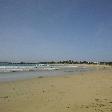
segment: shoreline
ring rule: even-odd
[[[20,80],[26,80],[31,78],[32,80],[32,78],[41,77],[50,77],[54,76],[52,77],[58,76],[71,75],[75,75],[80,74],[84,72],[95,71],[97,68],[95,66],[81,65],[72,65],[68,64],[70,65],[53,65],[55,66],[51,65],[53,66],[50,65],[50,68],[45,68],[47,67],[43,68],[45,67],[40,68],[39,66],[39,68],[35,68],[34,72],[33,70],[31,71],[32,70],[28,71],[23,71],[7,72],[0,72],[0,82],[6,82]],[[59,69],[54,69],[54,68],[58,68]]]
[[[64,76],[48,77],[32,78],[34,79],[21,80],[4,83],[0,83],[0,110],[3,112],[31,112],[76,112],[98,112],[96,111],[103,112],[111,112],[112,108],[112,94],[111,96],[112,90],[112,69],[99,69],[101,70],[97,71],[85,73],[78,75],[68,75]]]

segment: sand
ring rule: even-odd
[[[97,71],[78,75],[67,76],[49,77],[40,77],[38,78],[25,80],[1,83],[0,84],[0,112],[112,112],[112,69],[102,69]]]

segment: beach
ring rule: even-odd
[[[7,82],[0,82],[0,112],[112,112],[112,69],[111,67],[103,68],[105,67],[100,67],[100,69],[96,71],[84,73],[82,73],[79,75],[67,75],[63,76],[45,77],[41,77],[24,80],[13,81]]]

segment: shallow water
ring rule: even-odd
[[[26,79],[38,77],[42,76],[41,77],[53,76],[68,75],[73,75],[82,73],[86,72],[93,71],[96,69],[92,67],[76,66],[56,66],[54,65],[53,67],[49,67],[46,69],[40,69],[40,68],[36,70],[32,71],[18,71],[14,72],[16,71],[10,72],[1,72],[0,75],[0,82],[11,81]],[[54,68],[59,68],[57,69],[52,69]]]

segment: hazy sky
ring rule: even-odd
[[[89,60],[112,61],[112,0],[0,0],[0,61],[38,61],[61,60],[72,59],[77,60]]]

